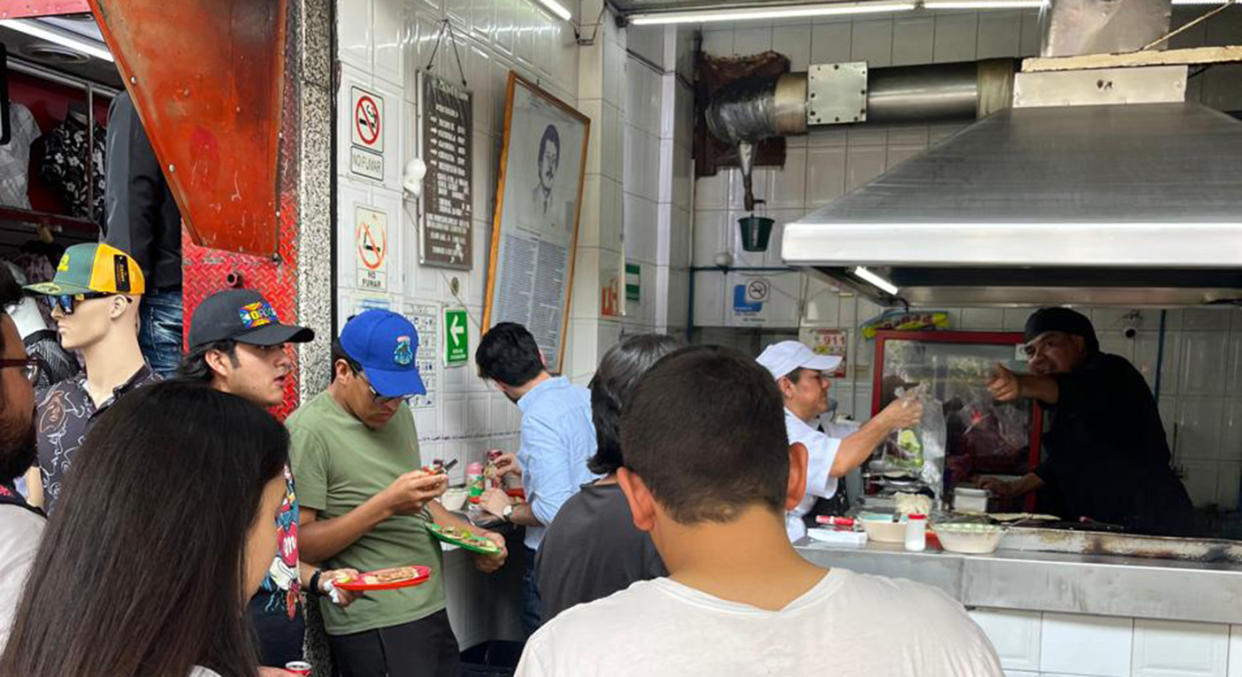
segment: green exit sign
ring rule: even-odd
[[[446,366],[462,365],[469,360],[469,349],[467,313],[464,309],[446,309],[444,317],[445,345],[445,353],[444,360]]]

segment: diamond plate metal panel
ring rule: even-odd
[[[184,310],[187,323],[200,302],[212,293],[232,287],[245,287],[258,290],[272,303],[283,323],[297,323],[299,318],[298,285],[299,204],[300,158],[299,136],[296,124],[301,89],[299,79],[288,71],[284,78],[278,169],[279,183],[279,206],[275,257],[263,257],[200,246],[193,243],[188,229],[183,229],[182,245],[183,259],[183,288]],[[285,385],[284,402],[272,412],[282,420],[299,406],[299,381],[301,377],[298,361],[298,351],[290,349],[293,366]],[[331,333],[331,327],[314,326],[317,334]]]

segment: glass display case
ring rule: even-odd
[[[933,331],[924,332],[880,331],[876,338],[872,410],[873,416],[895,398],[899,390],[924,386],[926,395],[943,408],[945,427],[944,491],[946,496],[952,496],[953,486],[981,475],[1017,477],[1033,470],[1040,461],[1041,410],[1028,399],[1006,404],[994,401],[986,387],[998,363],[1017,373],[1027,372],[1022,333]],[[1006,506],[993,500],[993,510],[1022,507],[1021,503]],[[1025,503],[1025,510],[1033,509],[1033,494]]]

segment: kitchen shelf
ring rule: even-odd
[[[79,241],[93,241],[98,239],[100,231],[99,226],[88,219],[41,211],[5,206],[0,206],[0,229],[26,231],[33,233],[37,232],[38,226],[45,226],[56,235]]]

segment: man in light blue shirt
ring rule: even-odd
[[[513,523],[526,527],[525,544],[527,553],[522,624],[528,637],[540,625],[541,613],[533,572],[534,557],[547,525],[551,524],[561,506],[583,486],[599,477],[588,469],[586,461],[596,453],[596,438],[591,416],[590,390],[548,373],[542,354],[530,332],[520,324],[506,322],[495,325],[482,338],[475,355],[480,377],[491,381],[522,410],[520,449],[516,455],[506,454],[495,462],[501,474],[518,474],[522,479],[527,502],[513,505],[502,491],[490,490],[483,496],[482,505],[488,511]]]

